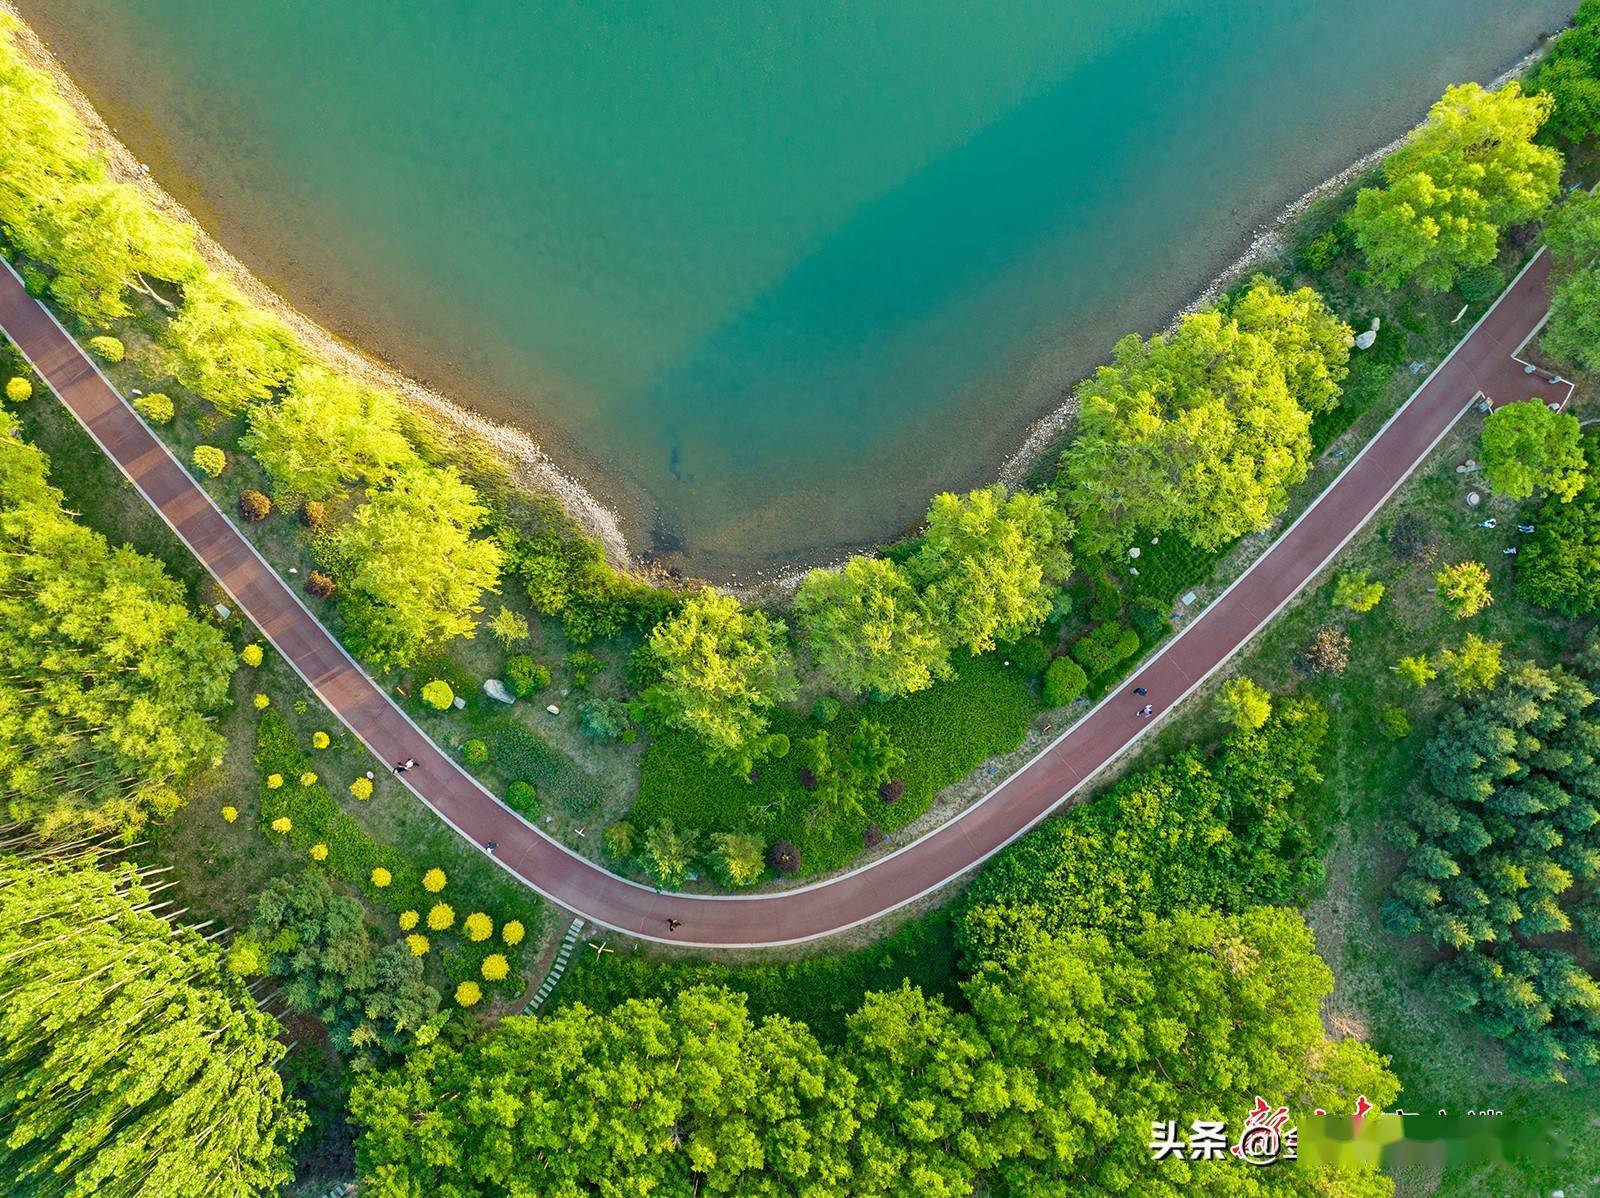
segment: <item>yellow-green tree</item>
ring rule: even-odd
[[[879,696],[894,696],[926,689],[935,679],[949,675],[949,647],[903,567],[882,558],[852,557],[842,569],[814,570],[806,577],[795,596],[795,610],[814,657],[833,683],[854,693],[869,692]]]

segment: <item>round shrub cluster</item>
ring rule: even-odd
[[[377,888],[386,888],[391,884],[392,876],[389,870],[380,866],[373,869],[370,875],[371,884]]]
[[[493,921],[485,912],[473,912],[467,916],[463,922],[463,928],[469,940],[479,942],[489,939],[493,932]]]
[[[820,723],[825,725],[833,722],[839,715],[842,709],[842,705],[838,699],[829,695],[824,695],[815,700],[812,706],[812,716]]]
[[[465,763],[470,766],[480,766],[488,762],[489,756],[488,747],[482,739],[473,738],[466,741],[462,747],[462,756]]]
[[[777,841],[768,852],[768,862],[779,875],[790,876],[798,872],[802,863],[800,850],[792,841]]]
[[[291,831],[293,826],[292,821],[288,816],[279,816],[271,822],[271,826],[272,830],[280,834],[287,834]]]
[[[256,643],[252,643],[243,647],[240,652],[240,657],[244,664],[252,668],[260,667],[264,659],[264,652],[262,646]]]
[[[452,705],[454,700],[454,692],[447,682],[441,679],[435,679],[425,684],[422,688],[420,693],[423,701],[437,710],[442,711],[449,709]]]
[[[408,932],[416,928],[420,920],[420,914],[414,909],[408,909],[400,914],[398,918],[398,925],[401,930]]]
[[[550,685],[552,678],[551,669],[526,654],[516,654],[507,658],[504,673],[507,687],[519,698],[525,698]]]
[[[456,989],[454,997],[457,1004],[463,1007],[471,1007],[481,1001],[482,994],[481,989],[475,981],[468,980],[460,983]]]
[[[197,470],[209,477],[218,477],[227,466],[227,457],[224,451],[218,447],[207,445],[196,445],[192,455],[192,462]]]
[[[412,933],[405,938],[406,945],[413,956],[418,957],[424,956],[429,951],[430,943],[427,937],[419,933]]]
[[[303,787],[309,787],[316,784],[318,780],[318,775],[311,771],[304,771],[299,778],[299,784]]]
[[[105,361],[112,363],[118,363],[124,360],[126,353],[125,347],[122,341],[114,336],[106,335],[98,335],[89,339],[88,346],[95,354]]]
[[[237,808],[230,805],[221,807],[221,815],[226,822],[231,824],[237,820],[239,812]]]
[[[314,569],[309,572],[304,586],[308,593],[319,598],[328,598],[333,595],[335,588],[334,580],[328,574]]]
[[[369,800],[373,793],[373,783],[369,778],[359,777],[351,782],[349,789],[350,793],[358,800]]]
[[[319,862],[327,860],[328,854],[328,848],[326,844],[319,842],[311,846],[309,852],[312,859]]]
[[[514,946],[518,944],[524,939],[525,933],[524,925],[519,920],[511,920],[502,925],[501,934],[503,941],[509,946]]]
[[[270,698],[264,693],[256,693],[253,698],[252,704],[257,711],[264,710],[270,706]]]
[[[15,402],[23,402],[31,398],[33,391],[33,385],[28,379],[20,377],[10,377],[5,384],[5,396],[8,401]]]
[[[1072,702],[1082,695],[1088,684],[1088,679],[1083,669],[1077,662],[1066,656],[1061,656],[1054,659],[1045,670],[1042,685],[1042,695],[1045,706],[1051,708],[1062,707]]]
[[[308,500],[303,502],[299,510],[299,515],[302,525],[314,531],[323,528],[327,522],[326,506],[322,501]]]
[[[441,868],[433,867],[426,871],[422,879],[422,886],[430,893],[439,893],[447,883],[447,875]]]
[[[268,790],[275,790],[280,788],[284,785],[284,780],[282,775],[278,773],[272,773],[267,776],[265,783]]]
[[[447,930],[454,924],[455,918],[453,908],[448,904],[441,902],[435,904],[428,912],[426,923],[430,930],[437,931]]]
[[[903,780],[896,778],[892,778],[879,785],[879,798],[886,804],[892,804],[898,801],[903,795],[905,788]]]
[[[526,816],[531,816],[539,810],[538,793],[536,786],[532,783],[520,779],[510,782],[507,791],[507,800],[513,809]]]
[[[164,393],[157,392],[135,397],[132,402],[134,408],[147,422],[154,424],[165,424],[172,420],[175,414],[175,406],[173,400]]]
[[[260,522],[266,519],[272,510],[272,503],[269,497],[261,491],[247,488],[240,493],[238,504],[242,518],[248,522]]]
[[[315,730],[312,735],[311,741],[313,749],[320,750],[326,750],[330,745],[331,739],[328,733],[322,730]]]
[[[509,963],[504,955],[497,953],[487,956],[484,960],[481,967],[482,976],[488,981],[493,982],[503,981],[509,974]]]

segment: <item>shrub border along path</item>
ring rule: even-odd
[[[941,888],[1040,822],[1157,722],[1140,718],[1130,688],[1143,685],[1160,716],[1201,684],[1296,596],[1366,523],[1481,394],[1503,404],[1561,391],[1513,357],[1542,324],[1548,309],[1549,258],[1541,251],[1345,469],[1259,559],[1129,679],[1020,769],[954,818],[893,853],[846,873],[798,889],[762,894],[717,896],[666,894],[615,876],[546,836],[477,783],[407,717],[307,609],[111,385],[49,311],[28,295],[10,264],[0,276],[0,326],[87,431],[336,716],[383,762],[418,761],[402,781],[457,832],[479,847],[494,839],[496,862],[549,900],[603,926],[651,940],[701,947],[768,947],[813,940],[858,926]]]

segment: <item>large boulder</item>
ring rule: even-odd
[[[506,704],[513,704],[516,700],[514,696],[503,681],[495,678],[489,678],[483,684],[483,689],[488,696],[497,701]]]

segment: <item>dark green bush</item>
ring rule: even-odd
[[[1088,614],[1091,620],[1100,621],[1112,619],[1120,612],[1122,605],[1122,594],[1107,571],[1099,570],[1090,577],[1091,601]]]
[[[574,687],[585,688],[589,686],[593,678],[605,668],[605,661],[598,656],[585,650],[577,650],[567,655],[564,665],[569,671]]]
[[[476,767],[486,764],[489,758],[489,752],[487,744],[481,738],[471,738],[464,743],[461,750],[464,763],[469,766]]]
[[[1405,738],[1411,732],[1411,724],[1404,710],[1396,705],[1388,705],[1380,710],[1377,720],[1379,731],[1388,740],[1397,741]]]
[[[1338,233],[1332,228],[1320,235],[1306,242],[1300,247],[1296,256],[1299,266],[1309,273],[1319,273],[1327,269],[1337,258],[1341,249]]]
[[[1090,678],[1097,678],[1107,673],[1136,653],[1139,648],[1139,636],[1133,629],[1114,621],[1109,621],[1102,624],[1075,642],[1071,649],[1071,655],[1079,663]]]
[[[1469,303],[1485,302],[1499,295],[1506,285],[1506,280],[1502,271],[1492,263],[1466,269],[1457,276],[1456,289],[1461,298]]]
[[[1173,629],[1168,605],[1149,595],[1140,595],[1130,604],[1129,619],[1138,634],[1143,645],[1151,646],[1165,638]]]
[[[517,698],[526,698],[549,686],[553,678],[549,667],[535,661],[530,655],[516,654],[507,658],[504,669],[504,679],[508,688]]]
[[[584,701],[579,708],[579,730],[590,739],[604,740],[621,738],[630,726],[629,706],[618,698],[598,697]]]
[[[814,720],[823,725],[831,724],[839,715],[842,710],[842,703],[836,698],[829,695],[823,695],[816,699],[812,706],[811,713]]]
[[[533,783],[518,779],[512,781],[507,788],[506,795],[507,802],[515,811],[531,819],[539,813],[540,806],[537,788]]]
[[[1054,659],[1044,673],[1043,684],[1043,699],[1046,706],[1052,708],[1064,706],[1079,697],[1088,686],[1088,678],[1079,664],[1065,655]]]
[[[1003,662],[1009,660],[1011,668],[1020,671],[1025,677],[1036,678],[1045,671],[1051,660],[1050,649],[1040,637],[1031,636],[999,647],[997,652]]]

